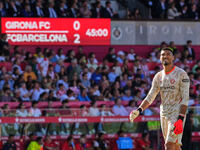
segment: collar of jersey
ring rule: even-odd
[[[164,73],[167,75],[174,71],[175,70],[175,66],[171,69],[173,70],[169,70],[171,71]]]

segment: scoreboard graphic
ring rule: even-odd
[[[69,45],[110,45],[111,37],[110,33],[111,29],[111,19],[89,19],[73,18],[75,19],[67,18],[1,18],[1,32],[7,34],[8,42],[12,45]]]

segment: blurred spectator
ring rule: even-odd
[[[67,17],[67,7],[66,2],[62,1],[61,3],[60,1],[59,8],[57,8],[57,13],[58,17]]]
[[[90,17],[95,18],[99,18],[103,16],[103,9],[101,5],[100,1],[96,1],[96,2],[93,7],[91,11],[92,12],[92,16]]]
[[[99,61],[95,60],[95,55],[93,52],[92,55],[91,54],[88,60],[87,67],[90,68],[94,68],[92,69],[96,70],[98,66],[97,64],[98,62]]]
[[[64,54],[63,55],[63,50],[64,49],[60,48],[59,47],[58,52],[55,57],[56,57],[56,60],[58,61],[61,60],[59,61],[64,61],[66,58]]]
[[[43,148],[45,149],[43,150],[59,150],[59,146],[53,141],[52,140],[50,136],[47,136],[45,139]]]
[[[153,17],[158,19],[162,19],[166,18],[167,9],[168,9],[167,3],[166,0],[158,0],[158,2],[154,4],[156,6],[153,7],[152,14]]]
[[[20,94],[21,96],[20,91],[19,89],[16,89],[13,94],[14,94],[13,99],[14,102],[22,101],[21,98]]]
[[[1,117],[6,117],[15,116],[11,110],[10,111],[10,106],[8,104],[4,104],[1,111]],[[4,136],[8,136],[8,133],[6,129],[6,125],[8,127],[12,127],[8,124],[2,124],[1,127],[2,135]]]
[[[28,138],[29,136],[28,140],[25,141],[24,146],[25,150],[27,150],[27,149],[29,145],[32,141],[35,141],[35,135],[33,133],[29,134]]]
[[[108,62],[113,62],[111,63],[115,62],[117,57],[115,53],[115,50],[112,46],[111,48],[110,46],[109,51],[108,53],[105,57],[106,60],[107,58]]]
[[[126,93],[122,96],[122,100],[125,101],[129,101],[133,100],[133,96],[131,96],[131,91],[132,90],[128,89],[124,92]]]
[[[71,6],[67,9],[67,16],[70,18],[78,18],[80,15],[79,10],[77,8],[76,2],[72,2]]]
[[[119,76],[122,74],[122,70],[118,61],[117,60],[113,63],[115,64],[111,67],[113,68],[116,75]]]
[[[20,74],[19,68],[16,67],[14,68],[13,69],[12,79],[15,81],[18,79],[21,73]],[[2,71],[2,73],[3,73],[3,72]]]
[[[13,96],[11,95],[13,95],[10,89],[11,88],[4,87],[3,90],[3,92],[1,96],[0,95],[1,102],[9,102],[13,101]]]
[[[80,93],[77,98],[79,101],[91,101],[91,100],[88,95],[87,93],[87,89],[83,88],[82,88]]]
[[[40,117],[42,115],[41,111],[38,107],[38,102],[34,101],[32,102],[32,106],[29,110],[29,116],[38,117]]]
[[[93,84],[92,88],[93,87],[94,88],[89,89],[92,91],[92,95],[95,100],[102,100],[102,96],[99,89],[99,85],[97,84]]]
[[[56,80],[58,77],[58,76],[54,71],[54,66],[51,64],[50,64],[48,69],[47,76],[49,76],[52,80]]]
[[[80,8],[80,17],[85,18],[90,18],[92,15],[91,11],[89,10],[87,0],[83,0],[82,5]]]
[[[192,4],[190,11],[188,12],[189,18],[196,20],[200,19],[199,18],[199,14],[198,12],[197,5],[196,4]]]
[[[93,145],[95,150],[100,150],[98,149],[103,150],[108,150],[109,149],[108,142],[105,140],[104,135],[103,133],[99,133],[97,139],[93,141]]]
[[[96,101],[92,102],[91,101],[91,105],[89,109],[89,116],[100,116],[100,111],[97,107],[97,105]],[[102,125],[99,124],[101,123],[94,123],[94,129],[89,132],[92,133],[100,133],[98,132],[102,131]]]
[[[16,5],[16,4],[14,0],[11,0],[9,4],[8,15],[10,17],[20,17],[21,13],[20,15],[21,12],[20,7]]]
[[[128,73],[127,75],[126,71],[124,71],[121,77],[120,82],[120,88],[124,88],[126,86],[128,79]]]
[[[74,80],[72,80],[70,84],[69,90],[70,88],[74,93],[76,97],[80,94],[80,90],[78,84],[77,86],[78,82]]]
[[[82,81],[81,82],[84,88],[90,88],[91,86],[90,80],[88,80],[88,76],[87,73],[83,73],[82,76]]]
[[[15,67],[16,69],[16,66],[19,70],[20,74],[24,73],[23,72],[21,66],[20,67],[21,62],[19,58],[16,58],[13,63],[12,70],[13,71]]]
[[[186,52],[187,50],[190,57],[191,55],[194,61],[195,58],[195,52],[193,48],[192,47],[192,42],[193,41],[189,40],[188,39],[187,44],[184,49]]]
[[[78,46],[78,51],[76,55],[76,57],[78,60],[83,56],[87,57],[86,52],[85,54],[82,46]]]
[[[43,143],[42,137],[37,137],[35,141],[31,141],[27,149],[28,150],[41,150]]]
[[[91,79],[92,83],[99,84],[102,79],[101,70],[101,69],[99,66],[93,74],[92,73]]]
[[[131,95],[135,94],[134,93],[134,90],[132,86],[132,80],[127,80],[126,85],[123,89],[123,93],[124,92],[127,90],[131,90]]]
[[[122,106],[121,99],[119,98],[115,100],[115,104],[112,109],[112,113],[113,111],[114,115],[119,116],[127,116],[128,114],[128,113],[123,105]]]
[[[195,65],[193,66],[192,71],[194,73],[196,73],[196,69],[200,67],[200,60],[197,60]]]
[[[0,48],[3,54],[6,58],[7,60],[10,54],[10,46],[6,39],[7,39],[7,35],[5,34],[0,34]]]
[[[8,140],[3,146],[2,150],[17,150],[17,147],[14,140],[14,135],[9,135]]]
[[[180,11],[179,13],[175,6],[175,3],[171,3],[168,10],[168,19],[178,19],[181,14]]]
[[[41,95],[44,91],[45,90],[40,87],[40,83],[39,82],[35,82],[34,87],[30,92],[32,95],[31,99],[34,101],[38,101],[40,97],[40,93]]]
[[[68,89],[67,92],[67,97],[68,101],[77,101],[77,97],[76,99],[74,92],[70,89]],[[61,98],[61,100],[62,100],[62,99]]]
[[[115,73],[115,69],[113,68],[111,68],[111,70],[108,75],[108,78],[110,83],[114,83],[118,75]]]
[[[129,115],[130,113],[131,112],[135,109],[137,108],[136,102],[134,100],[130,100],[132,101],[129,101],[128,106],[127,105],[126,109],[128,113]]]
[[[78,149],[79,145],[78,143],[76,144],[72,136],[70,136],[72,135],[68,136],[67,140],[65,141],[63,145],[61,150],[74,150]]]
[[[140,11],[140,9],[139,8],[135,8],[133,12],[132,19],[133,19],[137,20],[142,18]]]
[[[135,53],[133,48],[131,48],[129,54],[128,52],[127,58],[128,60],[133,62],[135,59],[136,54]]]
[[[181,19],[188,19],[189,18],[188,11],[188,6],[186,5],[184,5],[181,10],[181,17],[180,15]]]
[[[120,51],[117,53],[118,57],[116,59],[121,65],[124,61],[125,57],[125,53],[122,51]]]
[[[33,11],[34,17],[44,17],[44,14],[42,5],[41,1],[36,1],[36,5],[33,7]]]
[[[98,108],[97,109],[97,104],[94,100],[94,102],[91,102],[91,105],[89,109],[89,116],[99,116],[100,114],[100,112]]]
[[[75,73],[80,74],[82,70],[80,66],[77,61],[77,59],[74,59],[70,62],[72,63],[68,66],[67,70],[69,82],[70,81],[72,80]]]
[[[48,98],[48,93],[46,92],[44,92],[40,94],[39,102],[40,100],[40,102],[45,101],[49,101]]]
[[[48,96],[48,101],[56,101],[57,99],[54,94],[53,90],[50,90]]]
[[[80,147],[84,150],[85,149],[89,150],[93,149],[92,145],[91,144],[88,140],[85,134],[82,134],[79,141],[80,141]]]
[[[118,13],[113,11],[113,9],[111,7],[111,2],[110,1],[106,1],[105,3],[106,7],[103,9],[103,13],[102,17],[105,18],[119,18]]]
[[[47,9],[45,12],[45,14],[46,12],[45,17],[53,18],[57,18],[57,14],[54,8],[55,6],[54,7],[54,2],[53,1],[49,1]]]
[[[22,103],[22,102],[18,105],[18,109],[16,111],[16,116],[19,117],[27,117],[28,116],[28,112],[26,108],[25,104]],[[23,134],[25,127],[26,124],[15,124],[16,128],[15,126],[15,129],[18,130],[16,134],[17,134],[20,135],[18,134],[22,135],[23,135]]]
[[[98,61],[94,52],[90,52],[88,56],[88,63],[94,62],[92,63],[98,64]]]
[[[137,140],[136,144],[137,142],[136,146],[136,150],[151,150],[150,146],[149,133],[148,132],[144,132],[142,135],[142,138],[138,140]]]
[[[111,109],[107,108],[105,104],[102,104],[100,108],[101,108],[100,111],[100,116],[114,116],[114,114],[109,110]]]
[[[72,115],[71,112],[70,107],[68,105],[68,101],[67,100],[63,100],[62,103],[61,107],[59,109],[59,116],[71,116]],[[69,130],[70,124],[68,123],[61,123],[60,126],[60,134],[62,135],[66,135],[70,133],[69,131],[70,129]]]
[[[20,92],[20,96],[23,102],[24,101],[30,101],[30,95],[31,95],[28,90],[27,91],[26,84],[25,83],[21,83],[21,88],[19,88]]]
[[[21,117],[27,117],[28,116],[28,112],[24,103],[21,102],[18,106],[18,109],[16,111],[16,116]]]
[[[0,90],[1,90],[6,86],[8,86],[10,89],[11,90],[13,91],[14,90],[13,85],[14,87],[14,82],[12,78],[11,78],[9,74],[5,74],[3,78],[0,82]]]
[[[181,9],[182,11],[184,7],[188,5],[185,3],[185,0],[178,0],[177,4],[176,2],[176,7],[179,12],[181,12]]]
[[[59,87],[56,93],[56,97],[59,99],[61,99],[61,98],[65,93],[66,95],[66,91],[64,85],[60,83],[58,86]]]
[[[22,16],[25,17],[33,17],[34,14],[33,13],[31,10],[31,9],[29,4],[25,4],[24,8],[22,12]]]
[[[4,8],[3,2],[0,2],[0,17],[6,17],[7,16],[6,11]]]

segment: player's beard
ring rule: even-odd
[[[164,67],[165,66],[169,65],[169,61],[168,63],[165,59],[163,62]]]

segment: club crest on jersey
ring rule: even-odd
[[[174,84],[175,82],[174,78],[173,80],[172,78],[170,81],[171,84]]]

